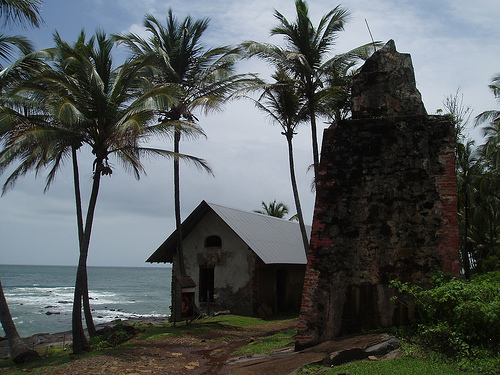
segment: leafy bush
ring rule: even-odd
[[[414,285],[393,281],[392,285],[402,293],[409,294],[414,298],[419,318],[419,337],[427,344],[442,351],[458,351],[463,352],[468,350],[470,345],[480,346],[497,350],[500,343],[500,270],[476,277],[469,282],[464,280],[454,278],[448,279],[441,274],[435,280],[435,284],[433,288],[426,290]]]
[[[131,339],[131,338],[144,331],[128,324],[117,324],[113,326],[106,326],[100,329],[96,332],[96,336],[91,339],[90,342],[91,345],[94,350],[101,350],[109,347],[113,347]]]

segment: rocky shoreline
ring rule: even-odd
[[[72,332],[68,331],[52,333],[38,333],[28,337],[24,337],[23,340],[29,347],[39,351],[46,348],[59,347],[70,347],[72,344]],[[119,319],[111,321],[107,323],[96,325],[96,329],[98,329],[118,323],[116,322],[129,323],[131,324],[137,322],[141,324],[152,325],[156,325],[163,324],[168,322],[169,316],[152,318],[151,317],[145,318],[132,318],[124,320]],[[0,341],[0,360],[10,358],[8,341],[4,336]]]

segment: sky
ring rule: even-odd
[[[337,40],[332,53],[341,53],[371,41],[366,22],[375,40],[385,42],[394,38],[398,52],[411,53],[418,88],[428,113],[433,114],[443,106],[443,99],[460,89],[465,104],[473,109],[473,116],[490,109],[498,109],[498,105],[488,87],[493,75],[500,72],[500,26],[496,16],[499,10],[498,0],[345,0],[340,4],[351,11],[351,18]],[[248,211],[261,208],[261,203],[276,200],[289,206],[291,214],[295,213],[289,175],[286,142],[278,127],[256,109],[252,103],[241,100],[227,103],[224,112],[198,117],[207,137],[181,143],[181,152],[206,159],[214,171],[214,176],[201,172],[191,165],[181,163],[181,203],[183,220],[202,200]],[[247,40],[280,44],[283,40],[277,36],[271,37],[269,31],[275,25],[274,8],[291,20],[295,19],[294,0],[172,0],[45,0],[41,12],[45,25],[36,30],[9,26],[2,31],[8,35],[25,35],[31,38],[37,49],[52,47],[52,34],[57,31],[65,41],[73,42],[83,27],[89,36],[98,29],[110,34],[132,31],[146,36],[142,24],[145,14],[151,14],[163,21],[170,7],[180,20],[189,14],[194,18],[210,17],[210,23],[204,39],[205,46],[234,45]],[[137,181],[116,163],[112,177],[104,175],[97,205],[88,260],[90,266],[149,266],[144,262],[174,230],[173,187],[172,161],[164,159],[145,161],[147,175]],[[0,199],[0,264],[76,265],[78,261],[77,231],[71,167],[67,162],[48,192],[44,194],[45,174],[28,174]],[[306,169],[312,162],[310,127],[302,124],[294,140],[296,169],[300,195],[306,223],[311,224],[314,208],[314,193],[310,190],[313,174]],[[92,162],[87,150],[80,153],[80,172],[84,203],[88,200],[91,182]],[[323,0],[309,0],[310,17],[316,26],[321,17],[339,3]],[[269,67],[260,61],[250,60],[239,64],[238,71],[259,73],[263,78],[270,75]],[[127,52],[118,48],[115,55],[117,65]],[[470,135],[480,142],[480,129],[473,129]],[[319,140],[327,124],[319,121]],[[172,145],[167,141],[162,147],[172,150]],[[2,185],[8,175],[4,174],[0,178]]]

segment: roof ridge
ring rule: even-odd
[[[294,221],[290,221],[290,220],[269,215],[256,212],[252,211],[249,211],[232,207],[227,206],[215,203],[204,201],[210,206],[216,206],[227,209],[244,213],[262,216],[268,218],[285,222],[288,222],[294,224],[294,223],[298,224],[298,222]]]

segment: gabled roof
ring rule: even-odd
[[[202,201],[198,206],[182,223],[183,239],[187,236],[206,214],[211,211],[218,215],[249,248],[266,264],[306,264],[307,262],[298,222],[289,221],[266,215],[234,209]],[[152,255],[148,258],[146,262],[173,262],[173,257],[176,247],[177,239],[174,231]],[[311,226],[305,226],[310,239]]]

